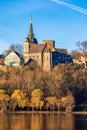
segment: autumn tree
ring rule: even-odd
[[[61,98],[62,106],[63,107],[64,107],[66,112],[68,112],[68,113],[72,111],[75,105],[74,95],[73,97],[72,93],[71,93],[66,96]]]
[[[56,105],[58,109],[58,114],[60,114],[60,109],[62,105],[62,103],[61,99],[57,99],[56,101]]]
[[[6,94],[5,94],[4,90],[0,90],[0,110],[5,111],[7,110],[9,100],[9,96]]]
[[[21,90],[17,89],[19,90],[15,90],[11,96],[11,101],[12,105],[11,103],[13,109],[15,109],[18,105],[19,108],[23,108],[27,106],[28,106],[29,101],[26,96],[26,93],[23,93]]]
[[[31,94],[31,100],[32,108],[34,108],[34,107],[38,109],[39,107],[40,109],[41,111],[42,106],[43,108],[44,102],[42,99],[43,99],[43,92],[39,89],[34,89]]]
[[[47,102],[46,105],[47,108],[51,108],[51,106],[54,112],[55,108],[55,107],[57,99],[54,95],[54,97],[48,97],[44,100]]]

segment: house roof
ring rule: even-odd
[[[56,51],[61,53],[68,54],[68,53],[67,49],[53,48],[55,50],[50,50],[50,48],[46,45],[48,44],[31,44],[33,43],[29,44],[29,53],[36,53],[47,52]]]
[[[56,51],[61,53],[68,54],[68,50],[66,49],[61,48],[63,49],[60,48],[55,48]]]
[[[10,53],[14,52],[19,58],[24,59],[22,54],[19,53],[15,51],[11,50],[6,56],[7,57]]]
[[[15,51],[13,52],[15,53],[22,59],[24,59],[22,54],[19,53]]]
[[[29,53],[39,53],[43,52],[46,45],[44,44],[29,44]]]

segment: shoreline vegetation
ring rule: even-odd
[[[59,112],[63,111],[66,113],[71,113],[75,111],[80,112],[78,111],[83,111],[80,113],[85,113],[83,112],[87,111],[87,70],[84,69],[84,66],[75,64],[62,64],[58,65],[51,70],[50,72],[46,72],[44,71],[39,67],[35,64],[31,63],[31,64],[27,66],[15,67],[7,67],[7,69],[6,71],[2,70],[0,70],[0,109],[1,113],[12,112],[12,110],[15,114],[18,110],[19,113],[21,110],[26,111],[27,114],[28,110],[33,110],[28,112],[31,112],[31,113],[35,111],[38,113],[39,113],[39,111],[43,112],[44,110],[54,112],[56,110]]]

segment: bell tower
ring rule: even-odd
[[[30,44],[38,44],[37,40],[34,36],[33,29],[32,17],[30,17],[30,24],[28,36],[25,38],[24,43],[24,55],[25,59],[28,59],[29,57]]]
[[[30,24],[28,38],[27,36],[28,43],[37,44],[38,44],[37,40],[34,36],[33,29],[32,16],[30,19]]]

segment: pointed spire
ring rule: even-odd
[[[30,26],[29,35],[34,35],[33,32],[33,28],[32,21],[32,17],[31,15],[30,22]]]
[[[32,15],[30,19],[30,24],[32,24]]]
[[[34,38],[33,30],[32,19],[32,15],[30,18],[30,26],[29,33],[27,38],[29,43],[36,43],[37,44],[38,43],[36,38]]]

